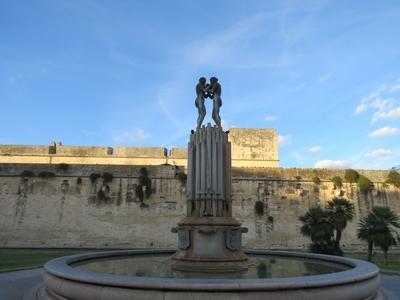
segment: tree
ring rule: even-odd
[[[389,172],[388,177],[386,181],[386,183],[388,183],[394,185],[395,187],[400,188],[400,173],[397,172],[393,170]]]
[[[343,184],[342,182],[342,178],[339,176],[335,176],[331,179],[334,185],[334,188],[340,188],[338,189],[342,188]]]
[[[336,234],[335,241],[339,246],[343,230],[347,227],[347,222],[352,220],[354,215],[354,204],[349,201],[345,199],[339,198],[334,198],[327,203],[327,210],[329,214],[332,223],[335,229]]]
[[[356,170],[352,169],[348,169],[345,171],[345,175],[344,177],[346,181],[352,183],[356,183],[358,180],[360,176],[360,175]]]
[[[317,185],[320,185],[321,183],[321,181],[319,177],[317,176],[319,175],[315,175],[312,179],[313,183]]]
[[[398,216],[388,207],[383,207],[377,206],[372,208],[372,211],[365,217],[360,220],[358,229],[357,236],[360,240],[366,241],[368,244],[368,260],[371,261],[373,248],[374,246],[378,246],[382,249],[384,253],[385,261],[387,261],[387,253],[391,245],[396,245],[399,239],[399,235],[393,228],[400,228],[400,224]]]
[[[371,181],[366,177],[362,175],[358,178],[357,184],[361,192],[366,193],[371,190],[371,189],[373,185]]]
[[[336,242],[332,239],[334,235],[334,226],[331,220],[329,212],[324,210],[320,207],[313,207],[308,210],[305,215],[298,217],[303,224],[301,228],[301,232],[302,234],[311,238],[312,244],[310,245],[310,249],[312,252],[328,254],[342,255],[342,251]]]

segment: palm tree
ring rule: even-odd
[[[313,207],[308,210],[305,215],[299,217],[299,219],[303,224],[301,227],[301,232],[302,234],[311,238],[312,243],[310,246],[310,250],[313,252],[331,254],[341,254],[341,251],[339,251],[332,240],[334,233],[334,227],[330,219],[330,214],[326,211],[319,207]]]
[[[373,207],[371,212],[365,217],[360,220],[359,225],[357,236],[358,238],[367,242],[368,244],[368,260],[371,261],[372,256],[372,252],[374,245],[378,246],[382,249],[384,253],[385,260],[387,263],[387,253],[390,247],[397,244],[396,239],[399,240],[399,234],[392,228],[400,228],[400,224],[398,216],[388,207]]]
[[[339,198],[334,198],[328,202],[327,210],[330,215],[331,222],[334,226],[336,232],[335,241],[339,246],[343,230],[347,227],[347,222],[352,220],[354,215],[354,204],[349,201],[345,199]]]

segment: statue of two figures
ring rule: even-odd
[[[210,81],[209,85],[206,81],[207,78],[201,77],[196,87],[196,92],[197,98],[196,96],[195,104],[198,110],[197,129],[201,127],[203,121],[206,114],[205,99],[208,98],[212,99],[213,103],[213,108],[212,117],[217,127],[221,127],[221,119],[219,113],[220,107],[222,106],[221,93],[221,86],[218,82],[218,78],[214,77],[210,77]]]

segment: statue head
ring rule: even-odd
[[[214,83],[218,82],[218,78],[214,77],[212,77],[210,78],[210,82],[213,86]]]
[[[204,77],[200,77],[199,79],[199,83],[203,85],[207,84],[206,83],[206,78]]]

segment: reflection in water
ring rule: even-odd
[[[327,262],[308,259],[282,257],[267,255],[249,255],[249,267],[246,272],[238,273],[213,274],[207,273],[180,272],[171,269],[169,262],[170,255],[136,255],[127,257],[113,257],[89,260],[73,266],[80,270],[103,273],[132,276],[145,277],[180,278],[202,278],[219,279],[223,278],[230,279],[246,279],[288,277],[305,276],[331,273],[343,271],[350,268],[343,265]]]

